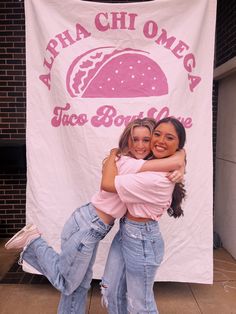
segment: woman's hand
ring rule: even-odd
[[[110,150],[110,153],[108,157],[107,158],[106,162],[109,161],[110,162],[114,162],[115,163],[117,155],[118,149],[119,148],[114,148]]]
[[[118,173],[116,165],[116,160],[118,148],[115,148],[110,151],[110,155],[104,160],[103,165],[102,172],[101,189],[108,192],[116,192],[115,183],[115,177]]]
[[[110,152],[109,156],[108,156],[103,160],[102,167],[102,173],[106,167],[107,166],[109,162],[115,162],[115,161],[117,154],[117,153],[119,150],[118,148],[114,148],[110,150]]]
[[[110,150],[110,156],[117,156],[117,154],[119,150],[118,148],[114,148]]]
[[[185,166],[182,166],[179,170],[175,170],[171,172],[168,173],[166,177],[173,183],[178,183],[183,181],[185,172]]]

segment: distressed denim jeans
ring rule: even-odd
[[[40,237],[30,243],[25,249],[22,254],[22,259],[31,265],[48,278],[52,285],[62,293],[58,311],[61,314],[85,314],[87,295],[92,278],[92,268],[94,263],[99,241],[103,239],[110,230],[112,226],[104,223],[97,215],[95,209],[91,203],[89,203],[77,209],[66,222],[61,235],[61,253],[59,254]]]
[[[120,220],[120,229],[114,238],[110,249],[101,284],[103,297],[103,302],[106,306],[109,314],[127,314],[125,313],[140,314],[148,313],[151,314],[158,313],[153,291],[153,286],[156,272],[163,258],[164,252],[164,243],[159,228],[158,222],[152,221],[145,223],[141,223],[129,220],[125,217]]]

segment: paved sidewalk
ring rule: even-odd
[[[214,285],[208,285],[181,283],[165,283],[161,282],[155,283],[154,290],[160,314],[197,314],[201,313],[206,314],[236,314],[236,261],[223,249],[218,249],[214,251]],[[56,313],[60,295],[58,291],[52,287],[44,277],[23,273],[15,261],[17,260],[18,253],[6,251],[3,246],[6,241],[2,239],[0,242],[0,314],[52,314]],[[100,299],[99,280],[94,280],[88,297],[87,308],[87,314],[104,314],[108,312],[101,306]]]

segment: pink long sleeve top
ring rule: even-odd
[[[172,193],[175,185],[166,178],[166,172],[139,172],[142,166],[145,162],[145,160],[139,160],[126,156],[121,156],[121,158],[116,161],[119,175],[115,179],[115,186],[118,193],[112,193],[101,190],[93,196],[91,201],[94,206],[105,213],[109,214],[115,218],[119,218],[123,217],[127,210],[127,208],[132,216],[146,218],[150,218],[154,220],[158,220],[166,209],[170,206],[172,198]]]

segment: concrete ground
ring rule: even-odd
[[[231,314],[236,313],[236,262],[227,251],[222,248],[214,251],[214,285],[209,285],[182,283],[165,283],[161,282],[155,283],[154,291],[160,314]],[[46,281],[41,281],[42,276],[37,276],[34,278],[30,275],[24,273],[22,278],[22,271],[17,270],[15,261],[19,253],[6,251],[3,246],[6,241],[2,239],[0,242],[0,314],[52,314],[56,313],[59,300],[59,292],[55,289]],[[86,314],[104,314],[108,312],[101,306],[100,300],[99,281],[94,280],[88,298]]]

